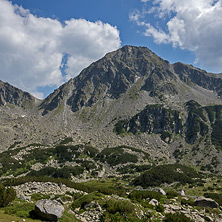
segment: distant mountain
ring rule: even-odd
[[[3,106],[8,104],[18,106],[24,108],[29,108],[33,107],[36,101],[38,101],[37,99],[30,94],[10,85],[9,83],[5,83],[0,80],[0,106]]]
[[[35,103],[36,99],[27,93],[1,82],[0,93],[0,105],[12,104],[19,108],[30,106],[34,109],[25,112],[27,119],[17,119],[18,125],[24,130],[20,134],[15,130],[12,119],[18,116],[18,112],[7,107],[7,112],[2,108],[5,114],[1,118],[10,133],[7,133],[7,143],[4,136],[0,142],[8,147],[18,140],[26,144],[32,142],[44,144],[54,144],[68,136],[73,138],[73,144],[89,144],[101,150],[108,147],[117,147],[123,145],[136,148],[149,153],[152,161],[160,163],[173,162],[178,162],[202,167],[208,169],[221,171],[222,147],[222,74],[213,74],[189,65],[179,63],[171,64],[167,61],[162,59],[145,47],[125,46],[119,50],[109,53],[83,70],[79,75],[61,86],[52,93],[43,101]]]
[[[156,98],[151,100],[158,100],[163,103],[172,102],[177,103],[182,101],[184,102],[195,98],[200,102],[206,104],[212,102],[212,99],[218,102],[218,96],[221,96],[222,90],[222,74],[217,75],[208,73],[195,67],[180,63],[176,63],[172,65],[167,61],[163,60],[148,49],[144,47],[125,46],[114,52],[108,53],[105,57],[94,63],[80,73],[80,75],[66,83],[44,100],[41,107],[43,111],[43,115],[57,107],[61,103],[65,103],[70,106],[73,112],[77,111],[82,107],[89,107],[101,100],[108,99],[119,99],[121,95],[129,93],[130,89],[135,87],[135,92],[130,92],[132,97],[139,93],[143,95],[146,91],[149,97]],[[210,90],[207,98],[203,89]],[[136,101],[140,102],[141,97]],[[169,101],[160,101],[165,99]]]

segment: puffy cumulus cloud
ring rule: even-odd
[[[144,35],[153,37],[156,43],[169,43],[176,47],[189,50],[195,53],[197,62],[202,66],[210,70],[217,72],[222,72],[222,19],[222,1],[220,0],[177,0],[141,0],[144,4],[144,8],[142,12],[135,11],[130,15],[130,19],[136,22],[139,26],[143,26],[145,29]],[[152,22],[149,18],[154,15]]]
[[[29,11],[12,3],[6,0],[0,0],[0,65],[1,69],[0,74],[0,79],[8,82],[39,97],[43,97],[43,93],[37,88],[58,86],[68,79],[77,75],[84,68],[94,61],[98,59],[108,52],[119,48],[121,43],[119,36],[119,32],[116,27],[100,22],[92,22],[81,19],[72,19],[61,24],[58,20],[34,16]],[[65,71],[64,75],[61,70]],[[64,57],[66,58],[64,63]]]

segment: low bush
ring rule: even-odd
[[[80,166],[75,166],[77,167],[64,167],[59,169],[51,167],[46,167],[38,171],[36,171],[32,170],[28,175],[29,176],[46,176],[56,178],[60,178],[69,179],[71,178],[71,174],[75,176],[82,174],[84,170],[84,168]]]
[[[132,191],[129,196],[130,198],[130,199],[139,201],[140,203],[140,201],[148,198],[151,199],[155,199],[159,201],[163,196],[163,195],[158,192],[154,191]]]
[[[6,207],[5,209],[5,213],[11,215],[15,215],[19,217],[25,218],[29,218],[31,217],[31,213],[34,209],[34,205],[33,203],[29,203],[23,202],[25,203],[19,203],[17,202],[15,203],[11,206]]]
[[[15,199],[16,195],[16,193],[14,189],[10,187],[11,188],[5,188],[5,186],[1,184],[0,185],[0,207],[4,207],[6,206]]]
[[[73,141],[72,137],[68,137],[66,138],[60,142],[61,146],[62,144],[66,144],[72,142],[73,142]]]
[[[164,211],[164,206],[160,204],[156,206],[156,211],[163,213]]]
[[[177,191],[173,190],[168,190],[167,193],[167,198],[170,199],[178,196],[178,195]]]
[[[195,182],[196,181],[192,178],[199,178],[202,176],[201,175],[197,173],[194,169],[187,166],[182,165],[178,164],[171,164],[167,165],[161,165],[152,167],[151,169],[145,172],[134,180],[132,184],[141,186],[145,187],[154,186],[159,186],[164,183],[168,183],[169,184],[175,182],[179,182],[182,184],[187,184],[185,183],[191,184]]]
[[[181,213],[173,213],[175,214],[170,213],[168,215],[167,213],[163,221],[166,222],[192,222],[192,220],[190,219],[185,215]]]
[[[134,206],[130,201],[126,200],[110,199],[106,201],[105,206],[106,210],[110,213],[114,214],[118,212],[122,214],[133,213],[134,211]]]
[[[138,159],[136,155],[128,153],[123,150],[123,147],[115,147],[113,148],[106,148],[99,153],[96,158],[97,159],[104,163],[107,162],[109,165],[114,166],[120,164],[129,163],[127,162],[135,163],[139,160]]]
[[[189,198],[190,199],[186,199],[182,198],[181,201],[181,205],[185,205],[194,206],[194,200]]]
[[[92,192],[92,193],[82,196],[77,199],[73,202],[71,207],[72,207],[73,210],[77,208],[79,208],[83,209],[85,205],[92,202],[93,201],[100,199],[102,196],[103,195],[97,192]]]

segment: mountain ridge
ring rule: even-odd
[[[222,102],[221,98],[222,78],[221,74],[213,74],[192,66],[181,63],[170,64],[145,47],[124,46],[120,49],[109,53],[83,70],[77,77],[71,79],[57,89],[46,98],[33,106],[31,110],[23,109],[21,105],[13,109],[9,108],[5,110],[3,104],[1,108],[3,125],[1,143],[4,151],[16,141],[21,141],[27,144],[32,143],[53,144],[66,137],[72,137],[75,144],[90,144],[101,150],[108,147],[116,147],[122,145],[139,148],[144,151],[149,152],[153,159],[169,162],[178,162],[193,164],[204,159],[203,164],[208,164],[212,160],[204,158],[205,152],[209,152],[210,159],[216,156],[219,151],[218,158],[222,155],[220,151],[220,134],[217,129],[221,127],[220,116]],[[18,133],[12,119],[16,119],[17,125],[23,130]],[[200,153],[193,157],[194,149],[200,149]],[[214,170],[219,170],[220,163]],[[186,104],[190,102],[190,109]],[[14,102],[8,99],[9,104]],[[25,119],[20,117],[26,115]]]

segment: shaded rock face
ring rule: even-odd
[[[222,105],[206,106],[202,106],[194,100],[191,100],[184,104],[187,111],[187,118],[182,120],[183,113],[169,108],[165,108],[165,106],[160,104],[151,105],[147,105],[143,110],[131,118],[129,119],[119,121],[115,126],[116,128],[117,134],[121,134],[123,132],[129,132],[134,134],[141,133],[156,134],[160,134],[161,139],[166,142],[170,143],[175,135],[180,135],[184,136],[186,143],[190,144],[194,144],[199,141],[208,137],[211,139],[211,143],[218,149],[222,149],[222,131],[220,130],[222,127]]]
[[[179,134],[182,128],[182,124],[181,120],[179,116],[179,112],[177,111],[164,108],[162,105],[148,105],[146,108],[127,122],[124,126],[127,132],[133,132],[131,133],[135,134],[138,132],[146,132],[150,134],[161,134],[161,139],[166,139],[166,137],[171,137],[171,133]]]
[[[48,221],[58,221],[62,216],[64,211],[64,207],[57,201],[53,200],[48,200],[44,199],[46,200],[41,200],[37,201],[35,205],[35,209],[34,211],[36,216],[41,219]]]
[[[0,106],[2,106],[8,104],[14,105],[17,106],[24,108],[31,108],[35,104],[35,100],[36,100],[32,95],[17,88],[7,83],[0,81]]]
[[[194,205],[197,206],[204,207],[208,207],[215,208],[219,207],[219,204],[217,202],[210,198],[198,197],[200,198],[198,198],[194,201]]]
[[[194,83],[204,88],[209,90],[213,90],[217,92],[218,96],[221,96],[222,94],[222,75],[220,74],[216,75],[214,74],[210,74],[205,71],[199,69],[191,66],[185,65],[182,63],[179,62],[174,64],[174,72],[179,75],[179,78],[183,81],[187,83]]]

